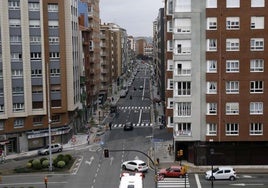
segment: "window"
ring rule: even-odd
[[[239,29],[240,27],[240,21],[239,17],[227,17],[226,20],[226,29],[228,30],[232,30]]]
[[[217,135],[217,124],[213,123],[209,123],[208,125],[207,123],[207,135],[213,135],[213,136]]]
[[[252,38],[250,41],[250,47],[251,51],[263,51],[264,49],[264,39],[262,38]]]
[[[227,123],[226,126],[226,135],[238,135],[239,131],[239,125],[236,123]]]
[[[58,52],[50,52],[50,58],[52,59],[56,59],[60,58],[60,53]]]
[[[58,4],[48,4],[48,12],[58,12]]]
[[[17,61],[21,61],[22,59],[22,54],[20,53],[11,53],[11,61],[13,62]]]
[[[22,95],[24,94],[24,88],[22,87],[13,87],[12,89],[12,93],[14,96],[17,95],[15,96]]]
[[[262,59],[253,59],[251,60],[250,61],[250,72],[263,72],[264,70],[264,60]]]
[[[264,29],[264,17],[262,16],[252,16],[251,19],[251,29]]]
[[[261,102],[250,102],[250,114],[252,115],[256,114],[254,115],[259,114],[263,114],[263,103]]]
[[[175,44],[174,47],[175,45],[174,54],[177,55],[187,55],[191,54],[191,40],[175,40]]]
[[[49,37],[49,44],[53,44],[51,45],[55,44],[59,44],[59,37]]]
[[[10,37],[10,43],[13,44],[21,44],[22,40],[20,35],[13,35],[11,36]]]
[[[173,98],[168,98],[168,103],[166,104],[168,104],[167,108],[172,109],[174,105]]]
[[[33,69],[35,70],[31,70],[31,75],[32,79],[34,77],[42,77],[42,70],[40,69]]]
[[[12,27],[20,27],[21,25],[21,20],[19,19],[9,19],[9,26]]]
[[[217,30],[217,18],[215,17],[208,17],[207,20],[207,30]]]
[[[175,12],[191,12],[191,0],[175,0]]]
[[[207,82],[207,93],[210,94],[216,94],[217,92],[217,83],[215,82]]]
[[[191,19],[189,18],[177,18],[175,19],[175,23],[174,32],[177,33],[191,33]]]
[[[9,10],[19,10],[20,8],[20,1],[8,1],[8,6]]]
[[[185,136],[191,136],[191,123],[178,123],[178,130],[177,135],[180,136],[184,135]]]
[[[173,41],[172,40],[168,40],[167,43],[167,51],[172,51],[173,49]]]
[[[173,14],[173,0],[168,0],[167,7],[167,9],[166,14],[169,15]]]
[[[236,39],[232,38],[234,39],[226,39],[226,51],[239,51],[239,39]]]
[[[206,0],[206,8],[217,8],[217,0]]]
[[[251,0],[251,7],[265,7],[265,0]]]
[[[216,115],[217,113],[217,103],[208,103],[207,106],[207,114],[210,115]]]
[[[48,27],[51,28],[58,28],[59,24],[57,20],[49,20],[48,23]]]
[[[57,69],[55,68],[50,70],[50,74],[53,78],[54,77],[60,76],[60,69]]]
[[[237,81],[227,81],[226,84],[226,93],[229,94],[235,94],[239,93],[239,82]]]
[[[24,103],[14,103],[13,106],[13,112],[25,111],[24,110]]]
[[[173,71],[173,60],[169,59],[168,61],[167,59],[167,70],[169,71]]]
[[[217,61],[215,60],[207,60],[207,72],[212,73],[216,73],[217,71]]]
[[[39,36],[30,36],[30,43],[33,44],[41,44],[41,37]]]
[[[263,124],[261,123],[251,123],[250,126],[250,135],[263,135]]]
[[[217,51],[217,40],[215,39],[207,39],[207,51]]]
[[[239,114],[239,103],[234,102],[232,103],[226,103],[226,115],[235,115]]]
[[[240,0],[226,0],[226,7],[229,8],[239,8],[240,6]]]
[[[29,27],[32,28],[40,28],[40,20],[29,20]]]
[[[172,79],[168,79],[168,88],[166,89],[173,89],[173,80]]]
[[[30,53],[31,56],[31,60],[41,60],[42,58],[41,52],[34,52]]]
[[[14,120],[14,128],[20,128],[24,127],[24,123],[25,123],[23,118],[18,118]]]
[[[190,96],[191,94],[191,83],[189,80],[188,82],[186,81],[184,82],[177,82],[177,89],[176,87],[177,91],[177,95],[182,96]]]
[[[230,72],[228,73],[233,72],[239,72],[239,60],[227,60],[226,63],[226,72]]]
[[[52,115],[51,119],[52,121],[52,123],[56,123],[61,121],[61,119],[60,115]]]
[[[264,87],[263,81],[251,81],[250,84],[250,93],[263,93],[263,85]]]
[[[177,115],[180,117],[186,117],[191,116],[191,102],[180,102],[178,103],[177,104]]]
[[[29,2],[28,7],[29,7],[29,11],[39,11],[40,9],[40,4],[37,2]]]
[[[34,116],[33,119],[33,125],[35,126],[44,124],[42,123],[43,121],[43,116]]]
[[[172,21],[167,21],[167,32],[173,32],[173,28]]]
[[[23,70],[21,69],[12,69],[12,77],[15,78],[13,77],[19,78],[23,77]]]
[[[174,72],[174,75],[184,76],[191,75],[191,61],[178,61],[174,64],[176,65]]]

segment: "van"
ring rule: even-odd
[[[119,188],[143,188],[143,177],[144,177],[143,173],[122,173],[122,174],[120,178],[120,183]]]

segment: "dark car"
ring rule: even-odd
[[[124,130],[133,130],[133,124],[131,122],[127,122],[124,126]]]

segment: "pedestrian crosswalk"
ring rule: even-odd
[[[188,176],[184,177],[186,178],[165,178],[162,180],[158,181],[157,186],[159,188],[181,188],[179,187],[183,188],[187,188],[185,187],[189,188],[190,186]]]
[[[152,123],[140,123],[136,124],[133,124],[134,127],[149,127],[153,125]],[[123,128],[125,124],[112,124],[112,127],[115,128]]]
[[[130,109],[131,111],[131,109],[136,110],[140,110],[140,109],[144,110],[148,110],[152,107],[148,106],[141,106],[143,107],[139,106],[119,106],[118,109],[122,110],[126,110]]]

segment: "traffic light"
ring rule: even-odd
[[[104,156],[105,158],[109,158],[109,150],[108,149],[104,149]]]

